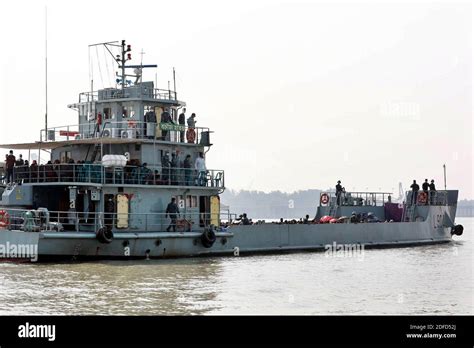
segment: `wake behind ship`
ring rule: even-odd
[[[80,93],[77,102],[67,106],[78,112],[78,124],[42,129],[39,142],[0,145],[3,149],[29,151],[28,160],[11,165],[12,158],[6,160],[0,192],[0,257],[7,259],[22,259],[41,260],[58,259],[122,258],[126,259],[178,257],[205,255],[236,255],[259,252],[282,252],[300,250],[323,250],[330,244],[356,244],[368,247],[380,247],[450,242],[453,234],[462,235],[463,227],[455,224],[458,190],[408,192],[403,203],[392,203],[390,193],[366,192],[345,192],[342,196],[333,192],[322,192],[314,218],[302,224],[268,223],[250,223],[234,214],[221,211],[220,194],[225,190],[225,174],[223,170],[206,168],[205,156],[212,147],[210,129],[196,125],[197,116],[185,114],[186,103],[178,99],[176,90],[157,89],[152,81],[142,82],[143,69],[157,66],[129,65],[131,47],[123,41],[101,44],[109,50],[118,49],[120,53],[114,57],[121,71],[115,87]],[[133,68],[133,76],[126,72]],[[131,75],[136,81],[127,80]],[[31,154],[37,154],[33,161]]]

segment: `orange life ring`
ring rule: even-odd
[[[423,191],[419,193],[418,192],[418,196],[417,199],[418,203],[425,204],[427,203],[427,193]]]
[[[196,134],[193,128],[188,128],[187,132],[186,133],[186,138],[189,144],[190,143],[194,143],[195,141]]]
[[[134,120],[130,120],[129,122],[128,120],[128,127],[131,128],[136,128],[137,124],[138,123]]]
[[[0,210],[0,228],[6,228],[9,226],[10,222],[9,213],[4,210]]]
[[[329,203],[329,195],[327,193],[323,193],[320,198],[320,203],[325,205]]]

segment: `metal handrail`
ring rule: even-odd
[[[337,206],[335,205],[344,206],[383,206],[383,204],[389,200],[388,196],[392,197],[393,193],[387,192],[380,192],[346,191],[342,191],[338,199],[337,193],[333,191],[320,192],[320,202],[323,195],[327,195],[329,199],[328,204],[330,206]]]
[[[444,190],[431,191],[427,191],[419,190],[417,193],[416,201],[413,200],[413,191],[407,191],[405,194],[405,199],[406,207],[413,206],[436,205],[448,205],[448,191]],[[424,191],[427,195],[426,203],[422,203],[418,201],[418,194]]]
[[[177,92],[167,89],[163,89],[155,88],[150,93],[148,88],[143,88],[142,90],[141,97],[151,97],[151,99],[177,101]],[[99,91],[88,91],[79,93],[79,103],[94,102],[99,101]],[[111,89],[112,93],[104,100],[123,99],[132,99],[138,96],[131,96],[126,88],[125,90],[117,89]],[[131,86],[132,88],[135,86]]]
[[[143,166],[105,167],[101,164],[97,163],[88,163],[74,164],[53,164],[25,166],[18,166],[14,167],[14,181],[20,183],[54,183],[58,182],[73,183],[137,185],[162,185],[183,186],[206,187],[221,189],[225,187],[225,174],[223,170],[208,169],[200,172],[193,168],[175,167],[154,167],[150,168]],[[160,168],[160,172],[155,168]]]
[[[132,213],[124,214],[120,213],[104,212],[97,213],[93,212],[79,212],[74,210],[64,211],[50,211],[40,208],[36,210],[5,208],[9,215],[8,220],[7,228],[11,230],[26,230],[25,224],[26,218],[25,214],[30,211],[33,216],[32,221],[34,226],[30,226],[30,232],[59,231],[68,230],[66,231],[81,232],[90,231],[95,232],[100,228],[105,226],[110,228],[113,232],[125,232],[129,231],[138,232],[165,232],[171,221],[171,217],[166,212],[156,213]],[[210,225],[212,217],[217,217],[220,222],[220,213],[204,213],[188,212],[184,209],[180,209],[180,213],[174,215],[177,221],[176,228],[177,232],[192,232],[201,231]],[[119,223],[124,227],[119,227]]]
[[[203,133],[210,133],[209,127],[191,127],[174,123],[150,122],[142,122],[131,118],[125,121],[104,120],[104,124],[101,126],[99,131],[97,131],[97,124],[93,121],[86,123],[74,125],[69,125],[47,128],[47,135],[45,129],[40,129],[40,139],[46,141],[56,141],[56,138],[65,138],[67,141],[75,139],[111,138],[124,138],[143,139],[169,141],[179,143],[198,144],[207,139],[203,139]],[[192,129],[194,132],[194,140],[187,139],[187,132]],[[166,124],[179,129],[174,130],[162,130]],[[156,130],[157,125],[160,125],[161,135],[157,137]]]

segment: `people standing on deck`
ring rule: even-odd
[[[235,221],[237,221],[240,223],[238,224],[245,225],[250,225],[252,224],[250,220],[248,218],[246,213],[244,213],[238,217]]]
[[[426,193],[428,193],[429,187],[428,179],[425,179],[425,181],[422,185],[422,190]]]
[[[191,155],[188,154],[185,159],[183,164],[185,173],[185,185],[187,186],[191,186],[192,184],[192,164]]]
[[[155,132],[154,131],[156,127],[157,120],[156,113],[153,111],[148,111],[145,115],[145,121],[146,131],[148,139],[153,139],[154,137]]]
[[[432,178],[430,185],[429,183],[429,187],[430,193],[429,191],[430,199],[430,204],[434,204],[435,201],[436,203],[436,189],[435,184],[433,179]]]
[[[14,155],[12,150],[10,150],[9,153],[9,155],[7,155],[5,163],[7,175],[7,178],[6,182],[8,183],[12,183],[13,181],[13,174],[14,168],[16,161],[16,159]]]
[[[39,177],[39,168],[36,160],[33,160],[30,166],[31,180],[31,182],[35,182],[38,181]]]
[[[187,119],[188,129],[186,133],[187,142],[190,143],[194,143],[196,139],[195,125],[197,121],[195,121],[196,114],[194,113],[192,113],[190,117]]]
[[[339,179],[336,186],[336,204],[339,205],[341,204],[341,197],[343,190],[343,186],[342,188],[341,182]]]
[[[22,157],[22,154],[20,154],[19,157],[18,161],[17,159],[15,165],[18,166],[22,166],[24,165],[24,161]]]
[[[170,224],[166,230],[168,233],[172,228],[174,233],[175,231],[176,233],[176,222],[180,212],[179,209],[178,205],[176,203],[176,199],[173,197],[167,207],[165,217],[166,219],[169,216],[171,220]]]
[[[303,224],[309,224],[309,215],[306,215],[304,219],[303,220]]]
[[[164,108],[162,113],[161,116],[161,123],[174,123],[169,112],[169,110],[168,108]],[[162,138],[163,140],[167,140],[167,136],[168,132],[167,130],[162,130]]]
[[[206,182],[206,171],[207,171],[204,158],[204,155],[201,151],[196,159],[195,164],[195,169],[197,173],[197,182],[198,186],[205,186]]]
[[[186,112],[186,108],[183,108],[183,110],[181,114],[180,114],[178,118],[178,122],[180,126],[183,126],[183,130],[184,129],[186,122],[186,118],[185,114]],[[185,131],[180,131],[180,142],[183,143],[185,142]]]
[[[418,184],[417,185],[416,180],[413,180],[413,184],[409,187],[412,189],[412,204],[416,204],[417,200],[417,195],[420,188]]]
[[[165,185],[169,185],[170,183],[170,171],[171,163],[169,158],[169,154],[167,151],[162,158],[162,177]]]
[[[172,158],[170,163],[171,173],[171,184],[174,185],[178,185],[178,167],[179,167],[178,163],[179,163],[177,154],[176,153],[172,153]]]

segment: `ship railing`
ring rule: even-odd
[[[164,212],[156,213],[128,213],[106,212],[97,213],[95,212],[80,212],[75,210],[63,211],[50,211],[44,208],[39,208],[35,210],[17,209],[5,209],[8,213],[8,223],[4,226],[10,230],[18,230],[28,232],[61,232],[65,231],[76,232],[97,232],[100,228],[105,227],[110,229],[114,232],[166,232],[169,226],[169,232],[193,232],[202,231],[212,225],[219,229],[221,228],[219,213],[209,213],[187,212],[186,209],[180,209],[180,213],[172,218],[176,218],[176,223],[172,223],[171,217]]]
[[[443,190],[437,191],[424,191],[420,190],[415,194],[411,191],[407,191],[405,195],[405,201],[407,206],[424,206],[428,205],[439,206],[444,206],[448,204],[448,191]]]
[[[140,122],[133,119],[123,121],[104,120],[102,125],[98,127],[95,121],[77,125],[70,125],[48,128],[47,131],[43,128],[40,132],[40,141],[64,141],[87,139],[92,139],[97,138],[99,143],[101,138],[111,138],[155,140],[179,143],[196,144],[206,146],[210,146],[210,136],[211,130],[207,127],[190,127],[186,125],[180,125],[176,123],[152,122]]]
[[[231,224],[238,219],[238,215],[235,213],[230,213],[230,211],[228,210],[221,210],[220,215],[220,220],[224,223],[228,224],[229,225]]]
[[[391,202],[393,193],[388,192],[362,192],[352,191],[342,192],[338,195],[333,191],[320,192],[320,205],[325,206],[383,206],[386,202]]]
[[[207,169],[202,171],[198,171],[193,168],[175,167],[148,167],[143,165],[137,166],[130,165],[123,167],[106,167],[99,163],[89,163],[72,164],[54,164],[23,166],[15,166],[13,175],[15,182],[28,184],[35,183],[39,184],[64,183],[79,183],[119,185],[187,186],[200,187],[205,187],[221,189],[225,188],[225,176],[223,170]]]
[[[172,101],[177,101],[177,92],[167,89],[161,89],[157,88],[151,89],[143,87],[141,88],[133,88],[136,86],[132,86],[131,88],[120,89],[116,89],[112,88],[99,91],[92,91],[83,92],[79,94],[79,103],[93,102],[120,99],[141,98],[150,99]]]

